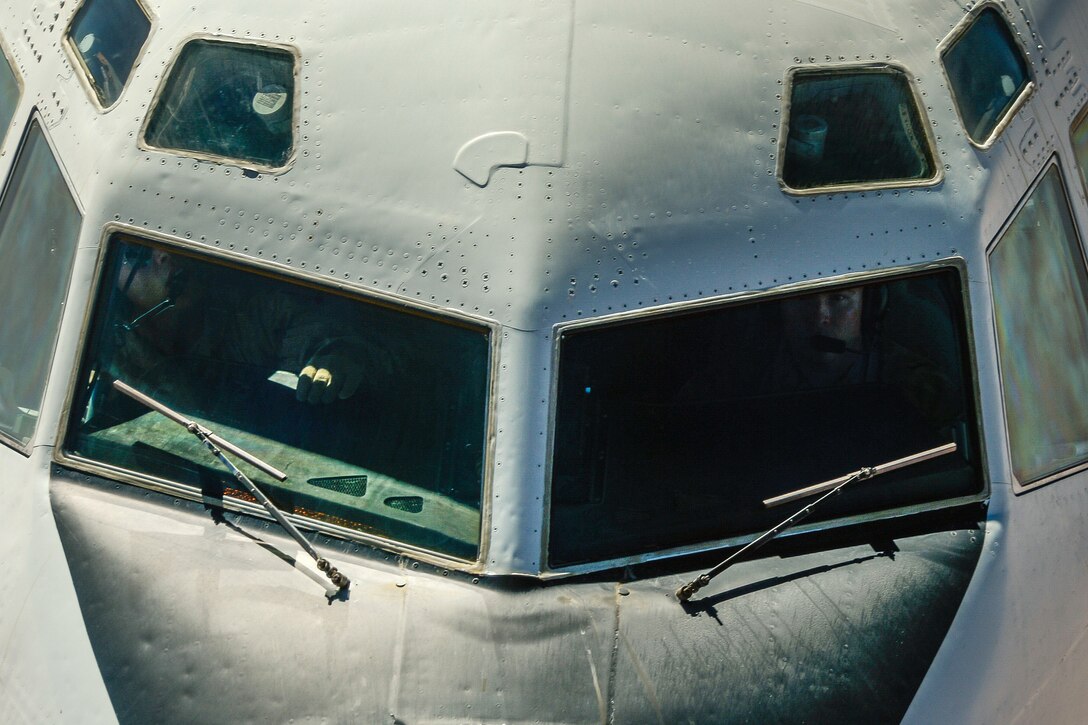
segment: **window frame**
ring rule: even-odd
[[[115,101],[106,107],[102,104],[94,85],[90,72],[72,38],[71,33],[76,17],[89,0],[83,0],[73,11],[62,35],[62,46],[85,91],[89,95],[93,105],[100,113],[108,113],[120,104],[130,86],[130,81],[135,74],[146,54],[151,40],[157,29],[157,17],[143,0],[132,0],[149,21],[148,33],[137,54],[130,70],[129,75]]]
[[[856,191],[862,192],[871,190],[932,187],[941,184],[944,179],[944,168],[939,162],[939,155],[931,122],[927,115],[915,77],[905,66],[891,62],[875,62],[856,63],[814,64],[792,66],[787,71],[783,85],[780,128],[777,143],[775,177],[782,191],[793,196],[813,196]],[[793,188],[785,180],[784,173],[791,115],[792,96],[796,76],[810,73],[875,74],[885,73],[890,71],[900,73],[906,79],[912,101],[923,130],[923,141],[933,163],[935,172],[933,177],[913,180],[907,179],[838,184],[808,188]]]
[[[991,255],[1009,230],[1043,181],[1052,170],[1056,170],[1072,228],[1076,237],[1073,245],[1088,274],[1088,253],[1084,245],[1084,237],[1078,224],[1067,178],[1057,152],[1048,159],[998,231],[986,246],[985,251],[990,291],[990,301],[994,346],[1001,400],[1003,439],[1005,447],[1005,457],[1014,494],[1020,495],[1072,476],[1088,469],[1088,457],[1027,483],[1021,482],[1015,472],[1012,460],[1012,449],[1004,384],[1005,371],[1002,364],[997,327],[996,299],[993,293],[992,270],[990,263]],[[1088,306],[1088,293],[1084,300]]]
[[[1078,125],[1083,124],[1086,126],[1086,131],[1088,131],[1088,103],[1086,103],[1074,116],[1069,127],[1069,138],[1072,164],[1080,183],[1079,187],[1083,198],[1088,200],[1088,158],[1085,159],[1085,164],[1082,166],[1077,154],[1073,134]]]
[[[298,156],[299,150],[301,115],[301,72],[302,56],[298,48],[292,45],[248,38],[206,33],[200,33],[187,36],[179,42],[161,74],[160,80],[141,124],[137,140],[137,147],[142,150],[168,154],[210,163],[226,164],[249,170],[276,175],[284,173],[292,168]],[[157,146],[148,142],[146,136],[152,117],[158,108],[177,64],[186,48],[194,41],[204,41],[224,45],[242,45],[286,52],[293,58],[293,73],[291,132],[291,151],[282,166],[271,166],[233,157],[206,152]]]
[[[618,313],[586,320],[575,320],[554,325],[552,331],[551,375],[545,472],[544,519],[541,534],[541,577],[548,578],[568,576],[740,546],[756,540],[764,531],[673,547],[634,555],[556,567],[552,567],[547,557],[552,530],[552,499],[559,383],[560,348],[563,334],[569,331],[614,326],[676,316],[707,309],[717,309],[815,293],[825,289],[906,278],[932,271],[953,269],[959,276],[965,339],[961,339],[966,355],[970,373],[970,384],[964,386],[964,394],[976,424],[974,432],[978,443],[977,457],[982,486],[976,494],[797,525],[782,533],[781,537],[790,537],[974,504],[989,499],[991,487],[980,392],[967,262],[959,255],[927,263],[900,266],[869,272],[853,273],[785,285],[769,289],[723,295]],[[783,506],[783,520],[802,506]],[[880,461],[862,462],[858,465],[877,465]]]
[[[0,208],[11,192],[14,173],[26,149],[26,142],[32,129],[36,123],[56,165],[61,178],[80,217],[79,231],[72,251],[73,259],[61,300],[61,308],[56,329],[52,333],[51,353],[49,357],[49,369],[46,374],[43,390],[43,403],[51,386],[58,347],[64,322],[65,312],[69,306],[79,247],[79,241],[83,234],[83,223],[86,218],[86,211],[75,190],[68,172],[57,153],[57,149],[48,131],[48,125],[35,107],[24,123],[17,147],[6,173],[0,193]],[[41,431],[42,422],[39,417],[39,424],[25,446],[0,429],[0,443],[16,451],[29,458]]]
[[[96,460],[68,454],[65,449],[73,407],[79,386],[82,364],[92,336],[95,310],[114,235],[132,236],[151,247],[196,256],[205,261],[225,265],[244,272],[356,300],[364,304],[374,304],[449,324],[486,332],[488,361],[481,488],[479,545],[476,559],[463,559],[389,538],[284,511],[284,516],[301,528],[316,531],[340,539],[371,546],[442,566],[472,572],[482,571],[490,556],[493,482],[495,463],[494,437],[496,421],[498,361],[500,326],[493,320],[331,280],[318,275],[222,249],[209,247],[132,225],[110,222],[103,229],[78,343],[76,356],[62,409],[53,460],[64,467],[186,500],[200,502],[204,500],[200,489]],[[272,521],[271,515],[258,503],[224,496],[221,502],[224,509]]]
[[[973,147],[984,151],[990,149],[1035,92],[1037,84],[1032,58],[1009,16],[1000,4],[992,0],[988,0],[970,10],[938,45],[936,49],[938,63],[957,119],[964,136]],[[1027,82],[1017,97],[1012,103],[986,139],[978,142],[971,136],[961,112],[952,80],[944,60],[945,53],[972,27],[979,16],[988,9],[994,10],[1004,21],[1013,40],[1013,46],[1020,54],[1026,65]]]

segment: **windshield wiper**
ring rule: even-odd
[[[769,508],[823,492],[822,496],[802,508],[731,555],[712,569],[676,590],[675,594],[681,602],[686,602],[699,590],[724,571],[743,555],[755,551],[809,515],[818,505],[842,491],[849,484],[870,479],[878,475],[935,458],[956,451],[957,444],[953,442],[872,467],[863,467],[848,475],[764,500],[764,506]]]
[[[170,419],[198,437],[208,450],[222,462],[231,473],[297,543],[314,559],[317,566],[340,591],[349,588],[350,580],[316,552],[314,548],[255,484],[223,454],[221,449],[225,449],[256,468],[281,481],[286,480],[287,474],[222,438],[194,421],[188,419],[147,395],[119,380],[114,380],[113,385],[117,390]]]

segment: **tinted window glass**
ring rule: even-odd
[[[932,273],[599,328],[570,329],[562,334],[553,461],[549,562],[552,567],[624,557],[753,534],[770,528],[802,504],[768,509],[763,500],[955,440],[960,451],[859,484],[822,506],[809,520],[826,520],[974,495],[981,491],[958,273],[947,269]]]
[[[234,43],[193,40],[182,49],[150,117],[145,136],[146,143],[156,147],[203,153],[273,167],[285,166],[292,151],[294,95],[294,55],[284,50]]]
[[[1072,136],[1074,151],[1081,176],[1086,192],[1088,192],[1088,107],[1080,115],[1078,119],[1074,124],[1072,131]]]
[[[931,150],[906,75],[895,69],[881,68],[856,71],[798,71],[792,80],[783,180],[790,188],[797,189],[881,182],[928,180],[935,177],[936,171]]]
[[[121,379],[289,474],[283,484],[255,470],[246,471],[281,509],[328,523],[466,559],[474,559],[478,551],[484,458],[489,346],[487,329],[415,314],[254,273],[121,237],[110,245],[79,380],[88,383],[76,391],[66,450],[69,454],[191,487],[209,497],[249,497],[186,429],[114,392],[111,380]]]
[[[14,116],[21,92],[17,77],[6,56],[0,51],[0,57],[4,62],[0,63],[0,124],[6,130]],[[0,131],[0,141],[4,133]]]
[[[1015,42],[1007,24],[996,10],[989,8],[980,13],[974,22],[942,55],[956,105],[969,137],[977,143],[985,143],[1006,115],[1029,82],[1027,64]]]
[[[150,30],[150,20],[136,0],[87,0],[77,13],[68,34],[68,39],[77,52],[101,105],[105,107],[111,106],[120,96]]]
[[[1088,277],[1057,167],[1048,172],[990,253],[990,260],[999,356],[1013,470],[1020,484],[1027,484],[1088,458]]]
[[[22,447],[28,445],[36,429],[71,273],[81,220],[81,216],[38,123],[34,120],[29,128],[0,208],[0,307],[3,311],[3,323],[0,327],[0,432]]]

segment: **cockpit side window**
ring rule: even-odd
[[[182,48],[150,113],[143,137],[146,144],[152,147],[233,160],[269,169],[283,168],[288,162],[294,147],[294,132],[296,55],[286,49],[195,38]]]
[[[6,131],[14,117],[21,94],[21,88],[19,78],[16,74],[6,54],[0,50],[0,58],[4,62],[0,62],[0,127]],[[3,140],[4,132],[0,132],[0,141]]]
[[[1040,485],[1068,468],[1088,463],[1088,275],[1058,167],[1050,167],[989,253],[997,341],[1006,420],[1013,473],[1019,486]]]
[[[77,379],[62,455],[94,470],[119,470],[147,485],[167,485],[196,498],[253,500],[185,428],[117,393],[111,382],[120,379],[289,475],[283,483],[255,469],[246,471],[276,505],[338,534],[377,537],[462,560],[475,560],[479,552],[489,378],[489,328],[471,321],[442,318],[289,281],[264,270],[256,272],[117,232],[107,244],[88,340]]]
[[[86,0],[75,15],[67,34],[67,41],[94,91],[98,104],[108,109],[118,101],[150,32],[151,22],[146,11],[137,0]]]
[[[784,126],[781,181],[788,192],[825,192],[833,188],[913,186],[937,182],[938,173],[932,144],[908,76],[900,69],[888,66],[864,66],[832,69],[796,69],[790,74],[789,99]]]
[[[998,10],[991,6],[980,11],[960,34],[956,35],[942,52],[941,57],[959,116],[970,140],[978,146],[987,147],[993,143],[1005,121],[1030,90],[1029,66],[1007,23]]]
[[[957,442],[958,452],[849,488],[812,515],[818,526],[976,500],[983,492],[960,272],[957,267],[941,267],[910,275],[854,282],[806,292],[610,324],[571,326],[560,333],[557,406],[553,440],[548,558],[551,569],[621,561],[749,539],[783,520],[792,510],[765,507],[764,500],[951,442]]]
[[[0,439],[25,452],[32,440],[37,426],[70,279],[82,217],[37,120],[33,120],[29,126],[0,206],[0,305],[4,321],[0,326]]]
[[[1083,186],[1084,192],[1088,195],[1088,105],[1081,112],[1073,124],[1071,132],[1073,147]]]

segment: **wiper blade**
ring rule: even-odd
[[[253,466],[281,481],[286,480],[287,475],[269,464],[220,437],[194,421],[188,419],[147,395],[119,380],[114,380],[113,385],[117,390],[181,425],[200,439],[208,450],[225,465],[237,481],[245,487],[292,538],[314,559],[318,569],[324,573],[339,590],[348,589],[350,580],[329,563],[327,559],[321,557],[310,543],[254,483],[224,455],[221,449],[227,450]]]
[[[764,500],[764,505],[769,508],[823,492],[823,496],[808,504],[737,551],[707,572],[676,590],[676,596],[682,602],[688,601],[695,593],[724,571],[743,555],[755,551],[807,517],[818,505],[842,491],[849,484],[870,479],[878,475],[954,452],[957,448],[956,443],[952,442],[873,467],[863,467],[848,475]]]
[[[956,451],[956,444],[952,442],[935,448],[872,467],[872,477],[931,459],[952,452]],[[855,474],[852,473],[841,477],[766,499],[762,502],[766,508],[771,508],[835,488]]]
[[[282,482],[288,478],[287,474],[260,459],[256,456],[220,437],[208,429],[193,421],[188,419],[147,395],[139,391],[120,380],[113,380],[113,387],[128,396],[163,415],[196,434],[198,431],[215,445],[229,452],[265,473]]]

